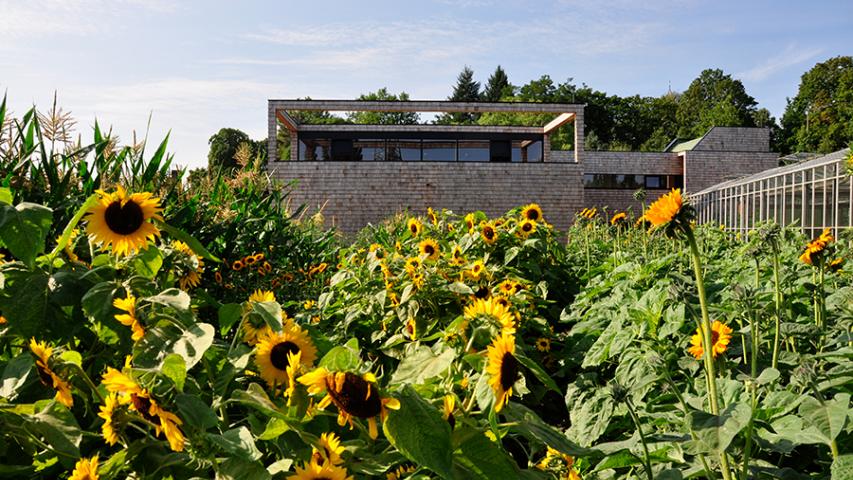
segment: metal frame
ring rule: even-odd
[[[768,220],[784,225],[796,225],[807,235],[816,236],[825,228],[830,228],[836,236],[841,229],[853,227],[853,178],[845,174],[845,162],[850,154],[850,149],[843,149],[824,156],[796,164],[772,169],[739,179],[722,183],[691,195],[690,200],[697,210],[697,220],[701,223],[719,223],[732,232],[744,233],[755,227],[757,223]]]

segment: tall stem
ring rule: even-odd
[[[782,301],[780,281],[780,267],[778,247],[774,240],[772,245],[773,253],[773,260],[775,300],[775,327],[771,366],[775,369],[778,367],[778,358],[780,339],[780,331],[782,311]]]
[[[629,395],[626,399],[626,405],[628,408],[629,413],[639,433],[644,453],[644,468],[649,480],[654,480],[653,472],[652,472],[650,460],[650,455],[644,433],[638,416],[633,406],[633,405]]]
[[[702,316],[701,328],[703,335],[704,364],[708,382],[710,407],[713,415],[719,415],[719,410],[715,368],[713,356],[713,349],[710,317],[708,312],[707,299],[704,283],[702,262],[698,247],[692,228],[687,226],[685,232],[692,256],[694,269]],[[730,480],[730,472],[726,453],[722,452],[720,456],[721,470],[724,480]]]

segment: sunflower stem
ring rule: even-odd
[[[641,426],[639,419],[629,395],[628,395],[625,400],[629,413],[639,433],[644,453],[644,463],[643,461],[644,468],[649,480],[654,480],[653,472],[652,472],[650,460],[650,455],[644,433]]]
[[[773,252],[774,285],[775,315],[775,327],[771,366],[775,369],[778,367],[778,358],[780,339],[782,308],[782,302],[780,282],[780,263],[778,246],[775,241],[771,241],[771,245]]]

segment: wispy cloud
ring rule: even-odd
[[[813,59],[822,53],[824,49],[818,48],[804,48],[793,45],[789,45],[783,52],[769,58],[750,69],[736,74],[739,78],[750,81],[759,82],[765,80],[782,71],[790,67],[796,66]]]

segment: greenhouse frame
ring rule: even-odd
[[[762,222],[770,220],[784,226],[798,226],[805,235],[816,236],[825,228],[830,228],[835,236],[841,230],[853,226],[853,179],[847,172],[846,162],[850,155],[850,149],[844,149],[810,160],[768,170],[752,175],[718,184],[691,195],[690,199],[697,211],[697,221],[701,223],[719,223],[732,232],[747,232]]]

